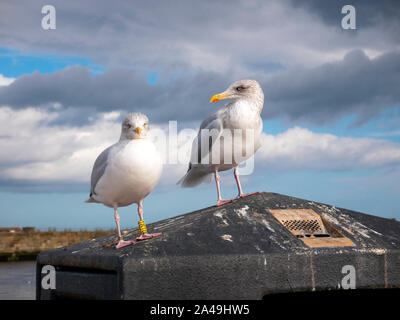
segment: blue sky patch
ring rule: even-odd
[[[64,69],[69,66],[79,65],[84,67],[88,67],[92,72],[93,75],[101,73],[105,71],[105,68],[93,64],[91,60],[85,57],[73,57],[50,55],[30,55],[24,54],[18,51],[0,47],[0,74],[6,77],[15,78],[25,74],[29,74],[35,71],[44,74],[49,74],[55,72],[55,71]]]

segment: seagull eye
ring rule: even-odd
[[[132,126],[131,124],[127,123],[126,126],[129,130]]]
[[[245,89],[243,86],[240,86],[236,88],[237,91],[241,91]]]
[[[147,127],[148,127],[148,123],[144,123],[144,126]]]

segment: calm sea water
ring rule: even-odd
[[[35,261],[26,261],[22,262],[0,262],[0,300],[31,300],[35,299]]]

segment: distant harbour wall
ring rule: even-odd
[[[42,251],[63,247],[107,235],[114,233],[114,230],[97,230],[91,231],[87,230],[75,231],[35,231],[22,232],[18,231],[14,232],[0,232],[0,261],[11,261],[32,260],[36,259],[36,256]]]

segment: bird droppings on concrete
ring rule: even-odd
[[[228,241],[233,242],[232,237],[232,236],[228,234],[225,234],[221,236],[222,239]]]
[[[318,208],[324,212],[333,213],[339,213],[340,211],[340,209],[339,209],[334,206],[328,206],[326,205],[313,202],[309,202],[307,203],[313,206]]]
[[[324,205],[317,205],[317,207],[324,209],[325,213],[322,213],[322,217],[331,223],[341,227],[343,230],[354,236],[361,236],[365,238],[370,239],[371,237],[369,233],[373,233],[380,236],[384,236],[382,234],[372,229],[357,221],[355,221],[349,216],[345,214],[341,213],[340,209],[336,208],[337,207],[328,208]],[[332,216],[335,214],[336,218]],[[327,210],[329,214],[326,213]]]
[[[386,249],[376,248],[362,248],[360,249],[355,249],[355,251],[362,253],[373,253],[379,255],[383,255],[387,253],[387,251]]]
[[[269,239],[276,244],[281,248],[285,250],[287,250],[274,236],[270,236]]]
[[[339,221],[335,218],[332,216],[325,213],[323,213],[321,214],[322,218],[326,219],[327,221],[336,225],[339,225]]]
[[[264,253],[264,249],[263,251],[258,245],[255,245],[256,250],[261,253]]]
[[[257,224],[257,222],[254,216],[249,214],[248,209],[249,211],[249,209],[248,205],[245,205],[245,206],[239,209],[235,209],[234,211],[238,216],[239,217],[246,220],[248,223],[253,225]]]
[[[359,222],[355,222],[354,224],[359,226],[360,227],[365,229],[378,235],[383,236],[382,234],[366,226]]]
[[[267,227],[267,229],[271,231],[271,232],[275,232],[275,230],[271,227],[269,222],[264,219],[262,219],[261,222],[263,225]]]
[[[249,217],[247,211],[249,209],[248,205],[246,205],[240,209],[235,209],[235,213],[240,217],[244,218],[249,219]]]
[[[343,221],[342,222],[342,226],[343,225],[347,226],[342,228],[354,235],[354,231],[355,231],[362,236],[370,239],[370,235],[367,233],[372,230],[364,225],[358,222],[352,221],[349,216],[343,214],[339,214],[338,218]]]
[[[224,214],[227,212],[224,210],[219,210],[221,211],[217,211],[214,213],[214,217],[215,216],[221,219],[224,225],[229,225],[228,221],[224,218]]]

